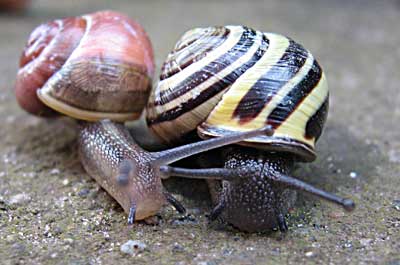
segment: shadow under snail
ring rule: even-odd
[[[207,179],[216,205],[209,218],[213,220],[220,216],[239,229],[250,232],[267,230],[277,227],[282,231],[286,231],[287,227],[284,216],[291,205],[287,198],[295,196],[293,189],[301,190],[338,204],[350,211],[356,206],[352,200],[342,198],[321,190],[290,176],[295,161],[310,162],[316,158],[314,147],[321,133],[327,116],[329,91],[324,73],[312,54],[301,45],[289,38],[278,34],[260,32],[244,26],[227,26],[222,27],[195,28],[185,33],[168,56],[162,68],[159,83],[151,95],[147,108],[147,121],[150,128],[160,139],[171,145],[180,144],[187,139],[193,139],[193,132],[204,139],[216,137],[225,137],[233,133],[240,133],[269,126],[271,130],[270,135],[261,135],[241,142],[237,145],[225,150],[221,158],[224,168],[205,168],[195,169],[164,167],[160,168],[165,175]],[[214,159],[220,155],[208,154]],[[222,190],[217,190],[222,183]]]
[[[179,147],[159,152],[147,152],[137,145],[127,130],[120,122],[139,118],[146,104],[151,88],[151,81],[154,70],[153,53],[150,41],[141,26],[124,15],[111,11],[104,11],[82,16],[52,21],[39,26],[31,34],[20,60],[20,68],[18,72],[15,91],[17,100],[21,107],[30,113],[41,116],[54,116],[60,113],[80,120],[78,141],[80,161],[85,169],[123,208],[128,214],[128,223],[132,224],[136,220],[143,220],[156,214],[165,203],[170,202],[179,212],[185,212],[184,207],[170,194],[164,190],[161,181],[161,168],[165,168],[170,163],[203,151],[240,141],[246,138],[271,133],[270,127],[250,131]]]

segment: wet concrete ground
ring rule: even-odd
[[[400,142],[398,122],[400,118],[400,32],[400,1],[308,1],[144,1],[138,4],[131,1],[33,1],[32,7],[23,15],[0,14],[0,264],[107,264],[111,262],[121,264],[264,264],[287,263],[330,264],[400,264]],[[301,196],[288,221],[290,225],[289,233],[245,234],[231,228],[215,224],[210,226],[205,215],[211,210],[206,187],[199,182],[169,181],[166,186],[186,205],[193,218],[182,222],[181,216],[168,207],[161,212],[163,220],[159,226],[136,224],[130,230],[126,224],[126,217],[118,205],[84,172],[77,159],[75,124],[69,119],[45,120],[28,115],[17,106],[12,92],[19,55],[29,34],[36,25],[49,19],[89,12],[106,8],[119,10],[138,20],[147,30],[153,42],[158,67],[181,34],[190,27],[229,24],[244,24],[265,31],[278,32],[292,37],[312,51],[326,71],[331,91],[331,107],[325,131],[318,145],[318,160],[310,164],[301,164],[295,174],[317,186],[355,200],[358,208],[349,215],[337,207],[308,196]],[[142,251],[133,257],[120,252],[120,246],[131,239],[145,244]]]

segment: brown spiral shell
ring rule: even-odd
[[[102,11],[91,14],[57,20],[40,25],[31,34],[20,60],[20,68],[18,72],[15,91],[18,103],[28,112],[38,115],[47,115],[52,114],[51,108],[78,119],[89,120],[96,120],[107,118],[114,120],[130,120],[139,117],[147,101],[151,88],[151,81],[154,71],[154,63],[153,52],[150,41],[142,27],[137,23],[126,16],[113,11]]]

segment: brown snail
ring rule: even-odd
[[[137,119],[142,112],[151,89],[151,81],[154,71],[153,52],[150,41],[143,29],[139,24],[122,14],[111,11],[103,11],[77,17],[73,17],[52,21],[38,26],[31,34],[20,60],[20,68],[18,72],[16,86],[16,97],[22,108],[36,115],[45,115],[54,114],[54,110],[75,118],[92,121],[107,118],[120,121]]]
[[[284,216],[289,206],[286,198],[294,193],[290,188],[305,191],[343,206],[347,210],[354,210],[354,202],[323,191],[290,176],[294,161],[309,162],[315,160],[315,143],[321,134],[327,115],[329,93],[324,73],[312,54],[301,45],[289,38],[278,34],[261,32],[242,26],[196,28],[185,33],[168,56],[163,66],[159,83],[151,95],[147,109],[147,122],[152,131],[167,143],[173,144],[192,137],[194,131],[202,138],[223,137],[234,132],[238,133],[270,126],[272,130],[272,136],[263,135],[246,140],[226,151],[223,160],[224,168],[187,169],[181,168],[161,168],[165,175],[193,178],[203,178],[209,180],[211,192],[222,182],[222,190],[214,195],[216,206],[209,217],[213,220],[222,214],[222,218],[242,230],[249,231],[262,231],[277,227],[282,231],[288,230]]]
[[[184,212],[184,207],[164,190],[161,181],[162,173],[160,168],[167,168],[168,164],[191,155],[224,145],[240,141],[246,138],[271,133],[269,127],[200,142],[160,152],[147,152],[136,144],[125,127],[115,121],[121,122],[138,118],[147,102],[151,87],[151,79],[154,71],[153,52],[149,39],[140,25],[121,14],[110,11],[104,11],[78,17],[57,20],[41,25],[33,32],[21,57],[20,68],[17,76],[16,97],[22,108],[36,115],[54,115],[56,111],[81,120],[78,141],[80,159],[85,169],[123,208],[129,214],[128,219],[129,223],[152,216],[167,202],[173,204],[178,211]]]

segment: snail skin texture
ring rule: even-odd
[[[171,145],[193,138],[193,132],[204,139],[228,135],[234,132],[241,132],[270,126],[273,132],[271,136],[264,135],[245,140],[236,146],[224,150],[221,163],[227,170],[218,172],[205,169],[200,172],[185,170],[169,172],[184,177],[201,177],[209,180],[210,187],[216,206],[210,215],[212,220],[220,215],[228,222],[245,231],[262,231],[277,227],[284,232],[287,228],[284,217],[291,204],[289,198],[294,196],[293,188],[303,190],[339,204],[348,210],[354,209],[354,203],[317,189],[290,176],[295,161],[309,162],[316,159],[315,144],[322,132],[328,110],[328,88],[324,72],[312,54],[301,45],[290,38],[278,34],[261,32],[242,26],[221,27],[195,28],[184,34],[167,57],[162,69],[158,85],[151,94],[147,109],[147,121],[150,128],[163,141]]]
[[[21,57],[21,68],[17,75],[16,94],[19,103],[26,111],[39,115],[52,115],[57,111],[83,121],[79,122],[78,144],[80,159],[84,168],[122,207],[128,214],[128,223],[147,218],[157,213],[163,205],[170,202],[179,212],[185,212],[184,208],[174,197],[164,190],[160,179],[168,176],[167,172],[173,170],[168,164],[198,153],[253,137],[271,133],[269,127],[208,140],[159,152],[148,152],[139,147],[123,125],[115,122],[134,119],[139,117],[147,101],[151,88],[151,78],[154,72],[153,53],[149,39],[140,25],[121,14],[110,11],[104,11],[78,17],[52,21],[42,25],[34,30]]]

